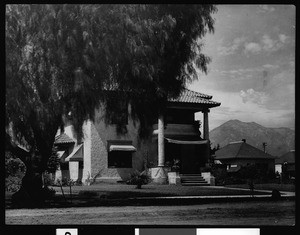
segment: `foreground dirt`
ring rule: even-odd
[[[253,226],[270,225],[286,225],[290,226],[295,224],[295,201],[281,201],[277,202],[266,202],[218,203],[201,205],[181,206],[168,206],[110,207],[88,207],[78,208],[22,209],[6,210],[5,216],[6,220],[6,224],[97,224],[125,224],[134,225],[138,224],[165,225],[241,225]]]

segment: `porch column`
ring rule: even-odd
[[[209,128],[208,113],[210,112],[208,108],[207,110],[204,110],[203,113],[203,137],[205,140],[209,140]]]
[[[164,119],[163,115],[159,115],[158,122],[158,165],[159,167],[163,167],[165,163],[165,158],[164,141]]]
[[[164,166],[165,162],[165,158],[164,139],[164,119],[163,115],[159,115],[158,120],[158,128],[157,132],[158,136],[158,166],[153,168],[151,168],[151,177],[154,183],[161,184],[166,184],[167,182],[168,175],[167,174],[167,170]]]

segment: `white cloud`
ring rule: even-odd
[[[262,66],[263,68],[270,69],[275,69],[280,67],[277,65],[266,64]]]
[[[244,44],[245,50],[244,48],[244,52],[246,55],[253,54],[257,54],[261,52],[268,52],[266,53],[274,52],[279,50],[285,46],[285,44],[289,43],[289,37],[284,34],[280,34],[278,35],[278,39],[274,39],[269,36],[268,34],[264,34],[259,42],[247,42]]]
[[[273,50],[273,49],[275,45],[275,41],[271,39],[269,35],[263,35],[261,42],[262,40],[262,48],[266,51],[268,51]]]
[[[224,46],[222,45],[217,48],[219,54],[222,55],[228,55],[236,53],[238,50],[246,40],[246,38],[244,37],[237,37],[239,38],[235,38],[232,42]],[[223,41],[219,42],[222,43],[222,42]]]
[[[267,5],[259,5],[258,8],[258,12],[263,13],[267,13],[275,11],[275,8],[271,6]]]
[[[285,43],[289,37],[290,36],[286,36],[285,34],[279,34],[278,36],[280,41],[283,43]]]
[[[265,92],[260,92],[256,91],[252,88],[245,91],[243,90],[240,91],[240,96],[241,96],[244,103],[250,102],[255,103],[259,105],[264,105],[268,98],[268,95],[265,94]]]
[[[253,42],[249,42],[251,43],[246,43],[245,46],[245,53],[247,54],[249,53],[256,54],[260,52],[262,48],[261,48],[260,44]]]

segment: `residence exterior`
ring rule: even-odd
[[[210,147],[209,138],[209,122],[208,115],[211,108],[219,106],[221,104],[211,100],[212,96],[185,89],[178,98],[169,100],[165,114],[159,116],[152,126],[153,132],[151,136],[146,139],[139,139],[138,132],[138,124],[135,124],[130,117],[131,109],[130,102],[128,106],[119,116],[125,120],[127,129],[126,134],[118,134],[116,130],[116,124],[112,123],[107,125],[104,120],[103,116],[105,109],[101,107],[95,111],[95,121],[86,121],[83,126],[83,139],[78,143],[72,125],[67,123],[63,132],[58,131],[55,142],[61,162],[60,170],[57,171],[56,178],[69,178],[73,180],[79,180],[85,183],[92,179],[96,181],[106,181],[110,182],[125,181],[129,179],[130,173],[135,170],[142,171],[149,168],[154,182],[159,183],[166,183],[167,179],[167,171],[166,162],[171,162],[175,159],[179,159],[180,165],[180,173],[189,174],[200,173],[200,169],[208,160]],[[203,131],[202,136],[195,118],[195,112],[203,112]]]
[[[241,167],[250,165],[254,165],[259,168],[265,172],[274,172],[275,166],[275,157],[259,149],[254,147],[247,143],[245,139],[241,140],[243,141],[232,142],[220,149],[216,151],[215,156],[215,160],[219,161],[223,164],[227,165],[227,172],[234,172],[238,171]]]
[[[290,151],[284,154],[275,160],[275,172],[281,173],[285,172],[287,174],[288,178],[295,177],[295,150],[290,150]]]

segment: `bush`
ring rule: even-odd
[[[130,185],[135,185],[138,187],[135,187],[140,189],[142,185],[148,184],[151,180],[151,179],[147,173],[146,171],[140,172],[136,170],[132,174],[131,172],[130,178],[126,183]]]
[[[43,174],[44,182],[45,185],[48,186],[53,186],[55,185],[54,180],[51,173],[47,173],[47,172]]]
[[[22,177],[24,176],[26,171],[26,167],[24,163],[18,158],[14,157],[10,152],[5,152],[5,169],[6,177],[11,176],[18,176],[18,177],[22,176]]]
[[[24,176],[26,171],[26,167],[24,163],[18,158],[17,158],[12,154],[8,151],[6,151],[5,154],[5,187],[6,191],[13,192],[15,192],[19,190],[21,186],[22,180]]]
[[[242,179],[238,177],[233,176],[229,176],[225,178],[224,181],[224,185],[240,184],[243,184],[247,181],[244,179]]]
[[[211,172],[212,174],[215,178],[215,184],[218,185],[225,185],[226,181],[226,180],[228,177],[227,171],[225,167],[221,166],[214,166],[211,168]]]
[[[43,190],[42,192],[45,199],[52,199],[55,195],[56,193],[55,189],[51,188],[50,188],[46,186],[46,187],[43,188],[42,190]]]
[[[13,176],[8,176],[5,180],[5,187],[6,191],[11,192],[16,192],[20,189],[22,181],[23,180],[19,177]]]

